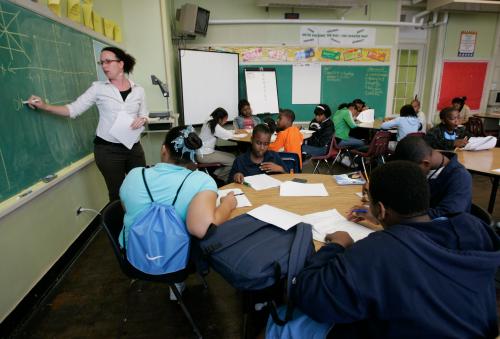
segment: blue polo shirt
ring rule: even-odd
[[[138,215],[149,206],[151,201],[148,194],[142,178],[142,166],[131,170],[126,177],[120,189],[120,197],[126,211],[124,218],[124,227],[119,237],[120,245],[124,247],[123,236],[127,242],[128,230],[135,220]],[[184,179],[191,171],[183,167],[171,164],[163,163],[159,163],[152,167],[146,169],[145,174],[148,186],[155,201],[164,204],[172,204],[177,190]],[[199,171],[195,171],[188,177],[179,193],[175,206],[176,211],[185,224],[188,209],[191,201],[197,193],[204,191],[212,191],[217,193],[217,187],[215,182],[210,176],[203,172]]]

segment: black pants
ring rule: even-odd
[[[143,167],[146,165],[144,152],[140,143],[135,143],[131,150],[120,144],[94,144],[94,154],[96,163],[105,180],[108,191],[110,203],[111,202],[119,199],[119,189],[127,173],[132,169],[136,167]]]

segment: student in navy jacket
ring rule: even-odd
[[[279,338],[278,332],[284,333],[298,321],[300,325],[286,334],[294,333],[292,337],[313,337],[310,324],[317,324],[316,328],[324,331],[325,326],[333,326],[329,334],[332,338],[495,338],[498,333],[494,276],[500,261],[500,241],[492,229],[478,219],[466,213],[461,213],[449,218],[431,219],[427,213],[429,201],[429,190],[425,177],[419,167],[413,163],[405,161],[394,161],[377,168],[372,174],[369,188],[370,204],[374,215],[384,227],[383,231],[375,232],[355,243],[346,232],[336,232],[327,236],[330,243],[313,255],[297,278],[291,296],[293,302],[306,315],[295,314],[295,318],[281,329],[269,322],[267,337]],[[308,328],[309,333],[300,333],[303,328]],[[322,329],[319,323],[325,323]]]
[[[429,215],[433,218],[459,212],[470,212],[472,197],[472,179],[470,173],[457,160],[455,153],[441,153],[431,148],[422,137],[414,136],[409,136],[400,141],[397,146],[394,155],[394,159],[411,161],[419,165],[427,178],[430,189],[430,204]]]

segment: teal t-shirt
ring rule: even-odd
[[[126,177],[120,189],[120,197],[126,211],[124,218],[124,227],[119,237],[120,245],[124,247],[123,236],[125,237],[125,245],[127,240],[129,227],[132,225],[138,215],[149,206],[151,201],[148,194],[142,178],[142,166],[131,170]],[[148,186],[155,202],[166,204],[172,204],[177,190],[184,179],[191,171],[183,167],[171,164],[163,163],[158,163],[153,167],[146,169],[145,174]],[[207,190],[217,192],[217,186],[214,180],[210,176],[203,172],[199,171],[195,171],[188,177],[179,193],[175,206],[175,210],[184,222],[186,222],[187,211],[191,201],[197,193]]]
[[[356,126],[351,113],[347,108],[336,111],[332,119],[334,123],[336,137],[346,141],[349,137],[349,133],[351,128],[355,128]]]

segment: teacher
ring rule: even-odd
[[[104,177],[107,186],[110,202],[119,199],[119,189],[127,173],[134,167],[145,167],[145,157],[142,147],[139,142],[139,135],[131,150],[126,147],[109,132],[111,128],[120,114],[125,114],[134,118],[130,126],[132,130],[140,128],[148,121],[148,112],[146,107],[144,89],[131,81],[125,76],[132,72],[136,59],[118,47],[104,47],[101,52],[99,63],[108,80],[93,82],[92,86],[72,103],[60,106],[50,105],[43,101],[40,97],[33,95],[29,98],[29,106],[34,109],[40,109],[57,115],[75,118],[83,113],[96,103],[99,113],[99,120],[94,141],[94,155],[97,166]]]

